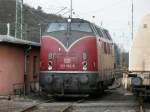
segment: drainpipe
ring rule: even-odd
[[[40,44],[41,44],[42,32],[42,25],[40,24],[38,24],[40,29]]]
[[[24,51],[25,56],[25,67],[24,70],[26,75],[27,70],[26,66],[27,58],[26,58],[29,54],[29,51],[33,48],[30,46]]]

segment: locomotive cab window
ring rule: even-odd
[[[47,31],[48,32],[60,31],[67,30],[67,23],[50,23]]]
[[[71,23],[71,30],[77,31],[88,32],[92,32],[91,28],[89,24],[90,23]]]
[[[71,30],[75,31],[88,32],[92,32],[91,28],[89,24],[90,23],[84,23],[80,22],[74,23],[75,22],[69,23],[65,22],[67,23],[50,23],[48,27],[47,32],[63,31],[67,31],[68,27],[69,29],[68,24],[72,25],[71,26]]]

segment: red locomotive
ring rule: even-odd
[[[53,95],[82,95],[96,93],[103,91],[108,85],[112,84],[114,77],[114,52],[113,43],[111,38],[107,30],[99,27],[85,20],[75,18],[69,19],[56,20],[51,22],[48,27],[46,33],[42,36],[41,41],[41,56],[40,79],[40,85],[42,88],[42,90]]]

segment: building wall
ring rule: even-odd
[[[12,90],[17,89],[24,89],[25,86],[26,93],[30,93],[34,88],[34,91],[37,91],[38,87],[39,66],[39,55],[40,50],[41,49],[32,47],[27,54],[28,59],[26,63],[25,58],[25,53],[24,51],[29,47],[23,46],[18,46],[11,44],[7,44],[1,43],[0,46],[0,95],[7,95],[12,94],[15,92]],[[25,74],[25,65],[27,67],[27,71]]]
[[[11,45],[5,44],[0,44],[0,95],[6,95],[12,93],[13,89],[13,85],[19,83],[23,83],[24,81],[24,76],[23,78],[24,70],[24,52],[22,48],[20,47],[16,47]]]
[[[145,16],[141,22],[137,31],[135,34],[133,39],[131,48],[129,52],[129,71],[139,71],[144,72],[142,71],[149,72],[150,70],[150,14],[149,14]]]

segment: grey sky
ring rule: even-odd
[[[122,46],[127,50],[128,50],[131,42],[131,0],[73,0],[73,7],[75,14],[73,17],[78,17],[94,22],[98,25],[101,25],[109,30],[112,36],[114,41],[118,43]],[[64,8],[62,7],[66,7],[68,8],[60,13],[60,14],[64,14],[65,12],[69,10],[70,6],[70,0],[24,0],[24,2],[36,8],[38,6],[42,6],[43,10],[49,13],[55,13],[62,9]],[[136,31],[138,25],[142,17],[147,14],[150,13],[150,0],[134,0],[134,26],[135,30],[133,31]],[[68,17],[69,13],[68,13],[63,16]],[[92,16],[95,16],[95,19],[92,18]]]

